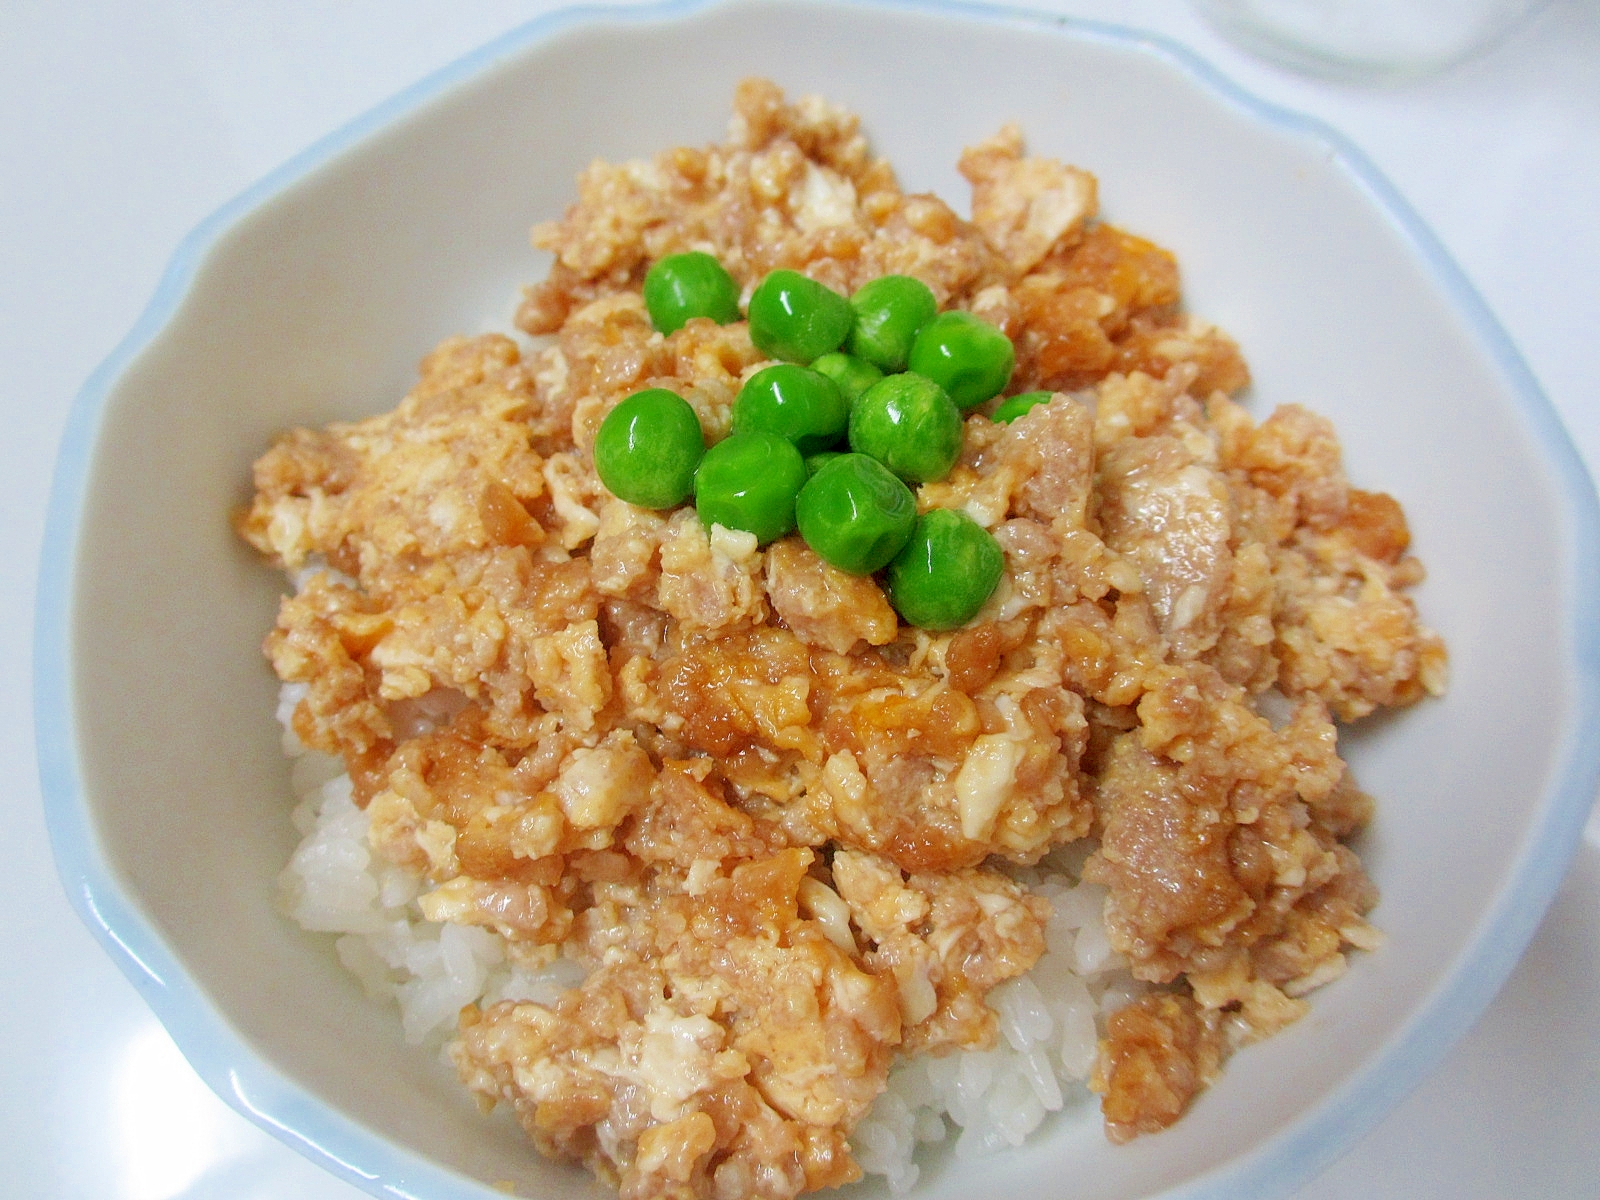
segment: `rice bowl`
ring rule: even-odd
[[[1324,1151],[1311,1152],[1312,1145],[1322,1146],[1329,1128],[1348,1129],[1371,1115],[1367,1105],[1355,1103],[1391,1095],[1397,1086],[1393,1072],[1403,1062],[1401,1076],[1412,1079],[1450,1033],[1459,1030],[1504,971],[1552,887],[1562,855],[1549,853],[1551,845],[1564,845],[1581,816],[1574,813],[1580,802],[1567,797],[1583,792],[1594,766],[1569,733],[1592,704],[1592,679],[1570,672],[1567,649],[1582,639],[1569,630],[1584,628],[1577,619],[1534,644],[1519,647],[1518,675],[1495,668],[1490,675],[1506,688],[1515,678],[1538,681],[1533,696],[1558,697],[1550,707],[1529,698],[1526,708],[1548,714],[1547,732],[1533,733],[1498,770],[1547,782],[1537,789],[1521,789],[1529,806],[1488,819],[1476,830],[1456,830],[1436,850],[1439,857],[1424,857],[1420,870],[1396,874],[1397,857],[1420,852],[1405,848],[1413,843],[1403,835],[1408,818],[1403,811],[1392,836],[1383,836],[1371,849],[1375,872],[1386,889],[1382,922],[1405,949],[1387,965],[1377,968],[1374,989],[1392,998],[1365,1013],[1336,999],[1331,991],[1325,1008],[1326,1025],[1343,1030],[1338,1041],[1356,1048],[1354,1058],[1364,1061],[1399,1028],[1411,1028],[1410,1051],[1384,1059],[1392,1070],[1379,1075],[1350,1074],[1345,1063],[1335,1066],[1327,1058],[1299,1064],[1293,1074],[1276,1070],[1276,1064],[1296,1061],[1297,1048],[1320,1035],[1300,1031],[1285,1035],[1284,1045],[1264,1044],[1261,1066],[1244,1071],[1250,1078],[1236,1085],[1247,1092],[1257,1092],[1261,1103],[1251,1102],[1248,1121],[1254,1138],[1267,1129],[1284,1124],[1271,1114],[1319,1112],[1314,1138],[1307,1124],[1266,1159],[1237,1158],[1241,1145],[1214,1140],[1218,1129],[1196,1124],[1192,1133],[1179,1126],[1162,1149],[1142,1153],[1131,1164],[1109,1167],[1089,1150],[1081,1157],[1084,1187],[1109,1189],[1104,1194],[1138,1194],[1175,1186],[1193,1170],[1231,1162],[1229,1184],[1238,1184],[1242,1178],[1264,1183],[1268,1174],[1275,1185],[1310,1166]],[[354,992],[341,991],[333,967],[245,915],[244,904],[232,905],[228,880],[253,879],[250,904],[259,905],[270,894],[275,865],[229,850],[223,861],[192,878],[217,900],[208,914],[210,925],[232,931],[224,941],[246,936],[262,950],[248,970],[230,960],[217,934],[206,934],[194,920],[181,915],[185,897],[193,895],[188,885],[181,892],[169,883],[156,863],[138,849],[193,844],[195,834],[184,834],[182,820],[166,820],[143,805],[119,816],[113,810],[96,805],[94,843],[83,836],[83,819],[52,799],[52,828],[69,879],[84,881],[98,916],[90,916],[96,929],[110,921],[123,945],[133,948],[139,962],[149,965],[157,975],[145,975],[144,968],[125,958],[130,970],[145,981],[153,1000],[176,1029],[199,1031],[196,1035],[178,1034],[205,1074],[237,1102],[281,1124],[288,1124],[340,1162],[365,1164],[364,1170],[391,1178],[408,1175],[435,1181],[449,1195],[453,1176],[430,1167],[415,1154],[385,1159],[387,1165],[374,1169],[373,1149],[362,1126],[391,1130],[391,1136],[420,1148],[420,1154],[452,1162],[478,1179],[507,1178],[492,1149],[472,1143],[475,1136],[461,1133],[443,1139],[426,1131],[420,1108],[406,1115],[407,1102],[380,1100],[346,1082],[379,1063],[395,1076],[416,1076],[400,1064],[402,1058],[385,1049],[385,1036],[377,1023],[349,1015],[357,1011],[347,1006]],[[1452,473],[1429,464],[1406,464],[1417,468],[1416,495],[1403,495],[1419,524],[1419,540],[1428,547],[1434,574],[1426,602],[1447,634],[1483,619],[1498,607],[1493,580],[1478,579],[1464,565],[1472,556],[1450,534],[1458,513],[1473,513],[1475,551],[1488,539],[1529,568],[1519,577],[1551,581],[1534,601],[1534,609],[1552,614],[1569,614],[1569,592],[1565,581],[1581,577],[1582,555],[1591,553],[1592,511],[1581,487],[1574,492],[1564,482],[1560,439],[1548,437],[1542,425],[1547,419],[1534,399],[1501,400],[1500,396],[1531,397],[1491,327],[1455,283],[1455,276],[1427,252],[1413,261],[1426,264],[1419,284],[1410,266],[1393,277],[1394,287],[1377,287],[1370,294],[1391,296],[1399,291],[1428,311],[1430,304],[1464,312],[1467,327],[1493,351],[1485,357],[1470,341],[1462,343],[1456,368],[1475,376],[1453,391],[1453,412],[1471,414],[1467,422],[1433,421],[1432,428],[1448,439],[1454,453],[1467,455],[1488,471],[1486,487],[1497,495],[1513,497],[1512,512],[1542,511],[1540,505],[1556,504],[1562,514],[1542,524],[1561,533],[1555,541],[1521,544],[1494,517],[1480,517],[1470,498],[1453,491]],[[242,431],[236,425],[212,449],[199,449],[210,434],[202,425],[184,434],[195,453],[179,455],[186,466],[159,479],[121,468],[104,450],[97,459],[95,488],[84,516],[87,538],[82,563],[103,563],[101,556],[113,542],[143,546],[149,560],[190,565],[193,578],[213,581],[211,590],[241,597],[238,617],[218,622],[211,604],[191,614],[178,605],[187,630],[202,630],[206,639],[215,639],[193,651],[174,651],[170,640],[150,644],[156,659],[140,658],[136,668],[142,678],[181,679],[184,672],[206,671],[215,677],[216,663],[237,660],[248,663],[255,632],[270,607],[270,599],[248,583],[243,563],[231,562],[220,538],[196,532],[205,528],[200,511],[214,512],[235,497],[229,480],[237,479],[240,446],[292,420],[327,419],[338,409],[333,403],[315,403],[305,393],[290,406],[262,412],[250,419],[252,427]],[[177,799],[179,809],[190,803],[182,798],[194,794],[184,777],[222,781],[204,748],[212,727],[229,706],[187,705],[193,715],[183,716],[174,710],[164,722],[170,728],[195,730],[170,743],[166,752],[185,761],[182,770],[153,764],[137,767],[134,780],[112,763],[138,763],[138,757],[110,748],[122,745],[115,724],[90,708],[80,708],[80,745],[90,747],[89,756],[81,761],[59,739],[64,692],[52,691],[56,685],[44,681],[40,711],[55,718],[40,720],[46,765],[56,781],[48,787],[52,797],[71,797],[79,792],[81,780],[91,797],[105,794],[111,779],[120,781],[108,790],[127,797],[144,794],[150,788]],[[1486,643],[1460,664],[1452,696],[1439,705],[1446,724],[1424,721],[1421,729],[1405,732],[1386,728],[1355,749],[1363,779],[1380,795],[1415,786],[1406,755],[1417,752],[1412,739],[1445,739],[1434,742],[1427,758],[1440,773],[1426,782],[1414,808],[1429,808],[1430,798],[1441,793],[1478,796],[1480,788],[1493,788],[1498,795],[1518,794],[1504,779],[1479,780],[1480,770],[1463,772],[1458,764],[1472,760],[1464,748],[1485,740],[1483,728],[1474,724],[1484,671],[1490,671],[1494,648]],[[89,565],[94,587],[78,594],[104,599],[79,600],[89,605],[74,634],[80,671],[109,671],[110,675],[80,676],[80,696],[127,689],[117,673],[133,665],[93,631],[113,626],[93,616],[129,607],[128,588],[135,593],[139,606],[151,611],[165,611],[168,600],[151,603],[156,591],[138,592],[155,586],[138,572],[123,572],[121,581]],[[504,310],[504,300],[514,285],[514,278],[495,279],[492,254],[484,251],[489,270],[474,269],[476,282],[448,283],[463,300],[452,314],[433,321],[429,329],[412,328],[392,342],[359,330],[355,353],[369,355],[356,372],[362,379],[380,378],[385,370],[393,371],[396,349],[402,363],[411,351],[462,324],[462,315]],[[1122,217],[1141,229],[1178,231],[1168,235],[1193,270],[1198,307],[1217,316],[1245,338],[1261,377],[1294,378],[1279,340],[1260,336],[1265,316],[1253,312],[1246,321],[1228,311],[1238,301],[1215,302],[1223,278],[1204,253],[1197,258],[1189,250],[1181,218],[1171,221],[1149,212]],[[342,1028],[347,1049],[312,1036],[306,1028],[288,1030],[260,1003],[246,999],[254,985],[245,983],[280,969],[284,977],[328,970],[329,1002],[310,1000],[307,1014],[313,1026]],[[282,789],[282,772],[270,764],[276,751],[269,736],[250,735],[242,724],[229,744],[244,747],[228,778],[261,780],[250,806],[237,806],[226,797],[236,789],[234,783],[205,790],[220,801],[195,797],[191,811],[211,811],[230,825],[252,826],[244,810],[259,809],[261,797]],[[1387,261],[1386,256],[1412,254],[1405,239],[1368,222],[1366,195],[1341,190],[1347,156],[1330,173],[1318,167],[1320,149],[1312,153],[1307,168],[1317,187],[1331,186],[1342,199],[1323,214],[1356,242],[1374,248],[1375,260]],[[1093,33],[1079,59],[1111,58],[1116,70],[1135,71],[1143,84],[1170,85],[1201,112],[1212,102],[1169,62],[1145,49],[1128,50],[1112,36]],[[1382,438],[1369,438],[1363,431],[1385,421],[1427,421],[1427,415],[1388,414],[1352,398],[1338,397],[1332,407],[1341,427],[1353,431],[1351,458],[1362,464],[1362,477],[1393,481],[1397,462],[1386,462]],[[120,399],[107,411],[107,446],[123,442],[151,401],[131,399],[164,369],[157,354],[140,359],[140,376],[117,377],[115,393]],[[1393,922],[1402,911],[1415,911],[1428,906],[1403,882],[1404,876],[1450,879],[1454,901],[1435,918],[1426,936],[1404,919]],[[1482,891],[1443,864],[1455,861],[1504,864],[1521,885],[1514,898],[1486,882]],[[1457,962],[1457,955],[1474,946],[1470,961],[1473,969],[1462,976],[1450,971],[1458,986],[1447,993],[1452,999],[1435,1009],[1404,1006],[1419,1003],[1432,988],[1418,985]],[[216,693],[242,697],[238,708],[258,715],[271,705],[259,682],[224,671]],[[994,1186],[1015,1190],[1017,1180],[1041,1169],[1042,1159],[1026,1154],[1008,1174],[986,1171],[962,1185],[968,1191],[993,1178]],[[256,821],[250,837],[229,838],[229,845],[277,846],[272,855],[280,865],[292,848],[283,834],[274,834],[272,821]],[[215,1012],[222,1010],[233,1027],[247,1031],[248,1042],[270,1048],[271,1072],[256,1071],[248,1054],[241,1059],[232,1033],[218,1023]],[[207,393],[247,390],[248,372],[225,382],[227,366],[225,355],[206,368],[212,374],[202,390]],[[80,439],[98,415],[99,402],[111,389],[112,371],[86,395],[86,409],[79,416]],[[1023,59],[1047,45],[1058,51],[1056,35],[1041,40],[1032,25],[1027,39],[1007,42],[1006,53]],[[205,405],[183,399],[189,392],[163,375],[162,391],[177,405],[172,415],[205,413]],[[169,535],[159,524],[138,519],[134,514],[190,512],[193,524]],[[970,26],[950,16],[927,17],[934,36],[972,37]],[[203,289],[183,309],[182,331],[204,312],[224,312]],[[1224,137],[1209,144],[1228,146],[1228,133],[1259,119],[1237,117],[1237,111],[1223,106],[1216,125]],[[529,200],[524,195],[504,204],[503,230],[514,231],[524,222]],[[51,662],[65,645],[63,628],[41,631],[42,661]],[[1306,1097],[1345,1082],[1344,1100],[1320,1111]],[[327,362],[333,373],[312,388],[337,393],[348,386],[347,368]],[[1127,168],[1091,151],[1074,152],[1073,157],[1093,163],[1109,177]],[[75,469],[85,469],[87,458],[68,459],[61,496],[76,495]],[[645,151],[670,139],[659,131],[640,131],[633,152]],[[44,585],[64,597],[65,564],[59,560]],[[323,204],[338,201],[338,189],[331,186],[339,171],[321,176]],[[1447,280],[1445,301],[1428,299],[1430,275]],[[1256,133],[1239,133],[1246,157],[1261,152]],[[229,254],[247,249],[254,233],[231,235]],[[262,338],[275,336],[273,322],[253,321],[258,348]],[[1452,338],[1450,320],[1430,326],[1426,337]],[[115,872],[107,874],[90,846],[105,846]],[[432,1112],[448,1112],[448,1102],[436,1097],[417,1101]],[[172,312],[165,306],[153,316],[143,332],[150,332]],[[58,504],[56,521],[70,523],[78,518],[71,505],[64,510]],[[174,505],[166,489],[181,488],[193,497]],[[1053,1140],[1053,1148],[1063,1149],[1074,1142],[1073,1130]],[[827,79],[807,80],[802,86],[835,92]],[[1287,148],[1274,143],[1271,152],[1296,157],[1293,135]],[[1519,478],[1553,480],[1531,490],[1520,487]],[[1316,274],[1315,250],[1296,267]],[[257,285],[272,286],[272,273],[254,269]],[[510,61],[523,47],[502,45],[497,53]],[[1208,205],[1203,188],[1187,197],[1191,205]],[[1290,1075],[1303,1080],[1306,1092],[1284,1086]],[[202,282],[223,278],[214,260]],[[452,104],[466,104],[471,89],[454,92]],[[973,122],[992,126],[994,113],[975,114]],[[1114,69],[1078,61],[1074,69],[1092,71]],[[215,347],[229,344],[215,329],[207,339]],[[185,861],[202,863],[204,854],[182,850]],[[156,688],[152,694],[177,696],[181,688]],[[136,916],[124,897],[136,895],[141,916]],[[1413,1028],[1404,1015],[1427,1012]],[[1478,939],[1493,930],[1492,952]],[[1149,205],[1160,189],[1139,193]],[[380,390],[396,395],[394,378]],[[119,517],[106,507],[111,496],[120,498],[114,507]],[[429,1097],[426,1082],[420,1082],[418,1097]],[[437,280],[447,274],[431,267],[427,273]],[[1500,405],[1519,415],[1505,421]],[[1531,842],[1522,842],[1522,831],[1534,829]],[[190,979],[202,979],[204,992],[196,991]],[[1502,878],[1502,868],[1488,870],[1488,877]],[[1422,396],[1419,405],[1426,407],[1426,388],[1412,393]],[[376,284],[380,294],[392,285],[391,280]],[[1513,854],[1508,847],[1526,846],[1526,854]],[[306,1110],[308,1094],[322,1099]],[[149,504],[137,502],[139,497],[155,492]],[[937,1192],[942,1180],[923,1181]],[[576,53],[571,43],[561,46],[563,54]],[[181,964],[168,947],[181,947]],[[589,148],[604,139],[584,137]],[[157,941],[147,921],[163,932]],[[954,1181],[957,1172],[944,1172],[942,1179]],[[298,332],[286,344],[303,344]],[[1415,235],[1425,249],[1429,244],[1425,235]],[[1539,520],[1518,527],[1541,528]],[[556,173],[565,179],[571,172],[566,167]],[[282,238],[272,239],[279,248],[287,244]],[[470,257],[471,247],[455,246]],[[446,1143],[460,1144],[464,1150],[451,1149]],[[705,34],[704,28],[695,30],[696,40]],[[332,1111],[350,1115],[327,1118]],[[531,273],[518,268],[515,278]],[[901,157],[891,140],[889,151]],[[1319,325],[1318,339],[1328,335]],[[1309,1067],[1309,1074],[1300,1074],[1299,1067]]]

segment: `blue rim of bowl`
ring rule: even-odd
[[[120,376],[169,323],[215,243],[242,216],[366,139],[476,75],[575,26],[652,23],[740,5],[742,0],[667,0],[628,8],[574,7],[537,17],[420,80],[295,156],[206,218],[177,246],[151,300],[130,331],[86,381],[69,411],[50,492],[36,601],[34,688],[37,750],[46,821],[60,878],[81,919],[151,1006],[203,1080],[234,1109],[289,1146],[371,1195],[439,1200],[485,1200],[496,1193],[333,1112],[257,1057],[180,968],[157,930],[126,896],[99,854],[76,763],[70,657],[75,552],[101,411]],[[1160,1195],[1161,1200],[1246,1200],[1284,1194],[1325,1167],[1410,1091],[1481,1014],[1506,980],[1535,931],[1574,853],[1600,781],[1600,742],[1584,743],[1582,730],[1600,727],[1600,600],[1579,593],[1568,630],[1576,680],[1571,726],[1539,820],[1530,833],[1517,868],[1449,974],[1383,1051],[1337,1091],[1259,1149]],[[1323,122],[1269,103],[1247,92],[1191,50],[1166,37],[1111,24],[957,0],[871,0],[870,7],[1015,25],[1146,53],[1178,68],[1222,99],[1270,127],[1320,144],[1400,232],[1501,370],[1559,482],[1569,524],[1566,536],[1574,580],[1600,579],[1600,500],[1559,418],[1508,336],[1432,232],[1359,149]]]

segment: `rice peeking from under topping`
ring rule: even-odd
[[[295,579],[265,649],[280,679],[303,841],[284,874],[285,907],[305,928],[337,935],[338,957],[375,995],[398,1000],[408,1038],[439,1043],[472,1093],[510,1109],[545,1154],[580,1161],[629,1200],[655,1196],[784,1197],[878,1173],[903,1192],[926,1142],[969,1156],[1018,1144],[1054,1111],[1098,1099],[1114,1142],[1175,1122],[1241,1044],[1281,1029],[1378,934],[1365,918],[1377,896],[1347,842],[1373,812],[1338,755],[1336,725],[1443,690],[1446,653],[1405,594],[1422,576],[1397,502],[1350,486],[1330,423],[1291,404],[1258,421],[1234,400],[1249,378],[1235,343],[1183,309],[1172,255],[1099,219],[1092,175],[1025,152],[1014,127],[961,154],[972,220],[932,196],[903,194],[848,112],[753,79],[739,87],[727,142],[583,171],[574,207],[533,235],[555,262],[517,311],[518,333],[446,340],[422,361],[419,383],[391,414],[282,436],[258,462],[239,533]],[[629,394],[661,386],[689,401],[709,443],[725,437],[741,381],[768,364],[743,323],[694,319],[667,336],[653,330],[640,290],[650,264],[685,249],[711,252],[748,296],[768,271],[794,268],[846,295],[886,273],[922,279],[943,309],[970,311],[1009,335],[1017,360],[1007,393],[1053,393],[1008,425],[969,412],[955,469],[915,489],[918,509],[958,509],[1004,550],[1002,581],[970,623],[935,634],[902,623],[877,580],[833,568],[793,534],[769,543],[701,521],[692,507],[646,511],[607,494],[590,454],[599,422]]]

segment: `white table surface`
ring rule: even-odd
[[[54,450],[73,394],[142,310],[174,245],[204,216],[302,147],[426,73],[551,6],[526,0],[5,0],[0,5],[0,405],[5,431],[0,496],[0,671],[13,682],[0,696],[4,868],[0,880],[0,1195],[108,1200],[354,1200],[358,1194],[232,1113],[198,1081],[144,1005],[68,908],[49,854],[35,773],[29,683],[34,574]],[[1591,467],[1600,472],[1600,20],[1594,0],[1558,0],[1499,48],[1442,76],[1397,90],[1365,90],[1306,81],[1252,60],[1223,43],[1176,0],[1065,0],[1036,7],[1154,29],[1186,42],[1254,93],[1322,118],[1359,144],[1433,226],[1520,346]],[[1436,1073],[1297,1200],[1593,1198],[1600,1192],[1600,823],[1593,819],[1564,886],[1509,986]]]

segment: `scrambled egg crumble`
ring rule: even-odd
[[[1235,1045],[1295,1020],[1309,990],[1343,972],[1347,949],[1373,947],[1373,888],[1346,842],[1373,810],[1337,753],[1335,724],[1442,690],[1446,653],[1405,594],[1422,576],[1397,502],[1350,486],[1328,421],[1290,405],[1257,422],[1231,398],[1249,379],[1234,342],[1180,308],[1177,264],[1161,247],[1097,219],[1096,180],[1083,170],[1027,155],[1014,127],[963,153],[972,220],[930,195],[906,195],[846,111],[751,80],[739,87],[727,142],[583,171],[576,205],[534,234],[555,264],[517,313],[527,337],[450,339],[425,358],[417,385],[392,414],[283,435],[259,461],[241,535],[278,565],[310,577],[283,605],[265,650],[280,678],[307,687],[292,724],[305,744],[344,758],[378,853],[425,876],[428,918],[492,928],[528,963],[566,955],[588,971],[555,1005],[511,1002],[464,1010],[450,1054],[467,1088],[513,1110],[542,1151],[583,1162],[632,1200],[648,1197],[786,1197],[859,1177],[849,1138],[899,1056],[990,1045],[997,1027],[985,995],[1038,960],[1049,906],[1007,871],[1082,838],[1097,839],[1082,876],[1107,886],[1106,928],[1138,979],[1162,985],[1110,1017],[1094,1071],[1109,1137],[1120,1141],[1174,1122]],[[972,414],[956,470],[918,491],[919,508],[962,508],[1001,543],[1006,576],[974,622],[938,636],[901,625],[874,579],[840,573],[791,535],[759,550],[753,537],[620,502],[598,483],[589,450],[601,418],[634,390],[665,386],[689,401],[711,441],[725,434],[740,381],[766,363],[741,322],[654,333],[639,293],[645,269],[664,254],[708,249],[748,292],[769,269],[793,267],[845,293],[885,273],[908,274],[1007,332],[1018,351],[1012,390],[1057,393],[1008,426]]]

